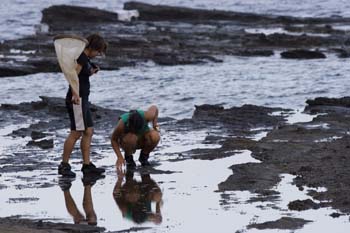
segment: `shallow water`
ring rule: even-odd
[[[121,210],[113,197],[113,193],[117,178],[116,173],[111,169],[107,170],[106,178],[98,181],[91,189],[85,189],[78,173],[78,178],[73,182],[69,192],[79,211],[85,216],[83,205],[84,195],[91,194],[93,207],[96,214],[98,225],[112,231],[123,230],[133,227],[151,227],[146,232],[213,232],[219,230],[223,232],[234,232],[240,230],[246,232],[281,232],[276,230],[259,231],[255,229],[246,230],[246,224],[277,220],[282,216],[297,217],[313,221],[297,232],[331,232],[345,233],[349,224],[347,217],[344,216],[334,219],[328,215],[337,211],[327,208],[299,212],[287,210],[288,202],[298,199],[303,200],[309,198],[305,193],[310,189],[306,187],[302,193],[291,183],[294,177],[283,173],[281,182],[273,189],[281,193],[276,202],[260,202],[250,203],[249,199],[257,196],[244,191],[217,193],[217,184],[227,178],[232,173],[227,167],[233,164],[252,162],[260,162],[251,158],[249,151],[242,151],[241,153],[231,157],[212,161],[190,160],[175,162],[163,162],[157,169],[174,171],[174,174],[155,174],[150,176],[161,190],[162,197],[158,214],[157,223],[153,222],[150,218],[139,224],[135,223],[133,219],[123,215]],[[1,179],[10,180],[14,183],[10,188],[4,189],[0,192],[0,216],[16,215],[20,214],[25,217],[72,223],[73,219],[68,213],[65,202],[64,193],[58,186],[36,189],[23,188],[18,190],[23,181],[17,177],[32,177],[34,172],[21,172],[15,174],[7,173]],[[38,177],[45,175],[55,183],[59,182],[56,174],[34,173]],[[139,185],[143,183],[139,172],[134,172],[134,179]],[[156,204],[154,200],[150,205],[149,213],[155,213]],[[225,202],[221,205],[222,195],[229,196],[231,202]],[[110,154],[102,163],[113,162]]]
[[[148,0],[144,2],[155,4],[164,4],[168,5],[190,7],[208,9],[216,9],[267,14],[296,16],[307,17],[343,16],[350,17],[350,2],[346,0],[256,0],[220,0],[216,1],[204,0],[191,0],[187,1],[181,0]],[[19,38],[25,36],[34,34],[40,28],[38,25],[41,19],[41,10],[52,5],[66,4],[71,5],[76,5],[94,7],[111,11],[116,11],[122,9],[123,3],[129,0],[117,0],[113,1],[99,0],[92,1],[72,0],[58,0],[54,1],[46,0],[35,0],[31,1],[15,0],[3,0],[0,4],[0,13],[1,17],[0,22],[0,41],[8,39]]]
[[[326,59],[301,61],[280,59],[279,54],[268,58],[224,57],[224,63],[212,63],[201,65],[190,65],[165,67],[155,65],[151,63],[142,64],[135,67],[126,67],[116,71],[101,71],[96,76],[91,78],[91,93],[90,98],[91,102],[108,108],[125,110],[137,108],[146,108],[151,104],[157,104],[160,110],[160,116],[173,117],[179,119],[191,117],[194,110],[194,105],[209,104],[221,104],[226,107],[239,106],[246,104],[251,104],[267,106],[289,108],[299,110],[303,108],[307,99],[323,96],[332,97],[340,97],[348,95],[350,84],[347,79],[350,71],[347,60],[331,56]],[[67,89],[67,83],[61,73],[41,73],[20,77],[0,79],[0,97],[2,103],[18,103],[28,101],[38,100],[40,95],[64,97]]]

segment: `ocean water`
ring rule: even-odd
[[[219,0],[215,1],[207,0],[147,0],[146,2],[152,4],[164,4],[168,5],[190,7],[206,9],[216,9],[267,14],[284,15],[307,17],[341,16],[346,17],[350,17],[350,1],[346,0]],[[17,38],[35,33],[35,25],[39,25],[42,15],[41,10],[52,5],[66,4],[71,5],[76,5],[92,7],[113,11],[119,10],[123,8],[123,3],[129,0],[116,0],[112,1],[104,0],[87,1],[79,0],[34,0],[30,1],[22,0],[4,0],[0,2],[0,41]]]
[[[191,117],[195,105],[206,104],[219,104],[228,107],[252,104],[301,110],[305,105],[307,99],[321,96],[340,97],[347,95],[350,88],[349,76],[350,68],[348,59],[341,59],[331,55],[321,60],[285,60],[280,58],[278,50],[275,55],[270,57],[220,57],[225,62],[196,65],[159,66],[150,62],[131,67],[125,67],[115,71],[101,71],[91,78],[91,103],[110,108],[127,110],[137,108],[145,108],[152,104],[157,104],[160,110],[160,117],[172,117],[179,119]],[[287,174],[282,175],[282,182],[274,189],[281,192],[281,199],[276,203],[259,203],[255,206],[246,201],[255,196],[247,192],[230,192],[224,194],[230,196],[232,202],[222,206],[220,193],[215,192],[218,183],[226,179],[231,173],[228,167],[233,164],[255,162],[250,156],[250,151],[242,151],[242,154],[215,161],[186,160],[173,163],[166,160],[179,153],[192,149],[205,147],[203,141],[208,132],[188,132],[188,135],[165,133],[153,159],[161,163],[159,169],[176,171],[169,175],[160,174],[151,176],[163,191],[163,202],[161,210],[164,222],[158,225],[147,223],[141,226],[155,227],[147,232],[212,232],[219,229],[220,232],[262,232],[255,229],[247,230],[244,226],[253,222],[273,221],[282,216],[300,217],[315,221],[297,232],[348,232],[349,225],[347,215],[334,219],[327,216],[336,210],[331,209],[311,210],[300,213],[286,210],[288,202],[298,198],[305,199],[309,197],[291,184],[293,177]],[[38,189],[17,189],[16,185],[26,184],[28,177],[47,175],[49,182],[58,183],[56,172],[48,171],[43,174],[28,172],[17,174],[8,173],[1,176],[10,186],[0,192],[0,217],[21,214],[33,218],[54,219],[65,222],[73,222],[66,209],[63,193],[58,186]],[[338,0],[221,0],[214,1],[203,0],[148,0],[149,3],[191,7],[307,17],[312,16],[350,16],[350,1]],[[40,22],[42,9],[55,4],[68,4],[88,6],[115,11],[120,10],[126,0],[104,1],[99,0],[87,2],[80,0],[72,1],[64,0],[48,1],[2,0],[0,4],[0,41],[18,38],[35,33],[35,28]],[[18,103],[39,100],[40,95],[64,97],[67,90],[67,83],[61,73],[39,73],[20,77],[0,78],[0,103]],[[98,165],[108,165],[107,176],[93,187],[92,193],[99,226],[103,226],[110,230],[121,230],[138,225],[124,218],[112,196],[113,189],[117,178],[112,166],[115,162],[115,156],[111,148],[104,152],[104,160],[96,161]],[[25,150],[28,138],[20,139],[5,136],[17,127],[11,125],[0,129],[0,153]],[[79,177],[73,184],[71,189],[72,195],[81,209],[83,186]],[[54,160],[62,151],[61,143],[48,153],[48,160]],[[78,172],[79,158],[71,161]],[[24,122],[20,127],[26,127],[31,122]],[[26,198],[33,198],[29,202],[19,201]],[[208,176],[209,170],[216,171],[212,176]],[[58,200],[52,205],[52,195]],[[300,115],[291,121],[300,121]],[[140,174],[135,174],[136,178],[140,181]],[[268,230],[264,232],[280,232]]]
[[[149,62],[133,67],[125,67],[115,71],[102,71],[91,77],[91,90],[90,99],[92,103],[109,108],[126,110],[138,108],[146,108],[152,104],[158,105],[161,117],[172,117],[178,119],[191,117],[196,105],[207,104],[220,104],[226,107],[240,106],[244,104],[251,104],[275,107],[291,108],[297,110],[303,109],[306,100],[322,96],[331,97],[340,97],[348,95],[350,84],[348,78],[350,71],[348,60],[330,56],[326,59],[312,60],[291,60],[281,59],[277,53],[271,57],[222,57],[224,63],[213,63],[197,65],[165,66],[159,66]],[[27,76],[0,78],[0,95],[1,103],[18,103],[39,100],[39,96],[65,97],[67,85],[62,73],[40,73]]]

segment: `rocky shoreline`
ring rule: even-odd
[[[250,14],[237,12],[213,11],[130,2],[125,4],[125,10],[138,10],[139,17],[129,22],[121,21],[116,13],[89,8],[66,6],[53,6],[43,10],[42,29],[47,25],[48,30],[40,31],[35,35],[16,40],[4,41],[0,46],[0,77],[6,77],[32,74],[40,72],[59,72],[52,41],[52,37],[60,33],[86,35],[92,31],[100,32],[109,42],[109,49],[106,59],[97,60],[103,70],[114,70],[124,66],[133,66],[142,62],[152,61],[160,65],[194,64],[210,62],[223,62],[219,57],[224,55],[243,56],[271,56],[279,53],[281,58],[294,59],[326,59],[330,53],[345,58],[349,56],[345,46],[350,44],[346,30],[340,29],[350,22],[350,18],[303,18]],[[288,124],[286,117],[293,113],[291,109],[277,108],[249,105],[227,109],[217,105],[198,105],[191,119],[176,120],[168,118],[159,119],[166,132],[192,132],[203,129],[216,129],[205,138],[205,144],[220,144],[220,148],[191,150],[181,154],[175,161],[191,159],[213,160],[232,156],[232,151],[249,150],[260,163],[249,163],[231,166],[232,175],[218,185],[218,192],[231,191],[247,191],[259,195],[252,202],[280,199],[280,193],[270,190],[281,181],[281,174],[291,174],[295,176],[293,182],[301,191],[306,187],[324,187],[325,191],[309,191],[308,195],[318,202],[309,199],[292,201],[288,205],[289,210],[300,211],[330,207],[335,209],[330,218],[350,214],[350,197],[346,194],[350,191],[348,151],[350,147],[350,97],[333,99],[325,97],[307,101],[304,112],[316,115],[312,122]],[[59,155],[48,162],[47,154],[59,145],[62,146],[65,137],[58,133],[68,128],[68,118],[66,118],[64,100],[60,98],[41,97],[41,101],[17,104],[1,104],[0,109],[0,127],[29,121],[28,126],[11,131],[8,135],[16,139],[31,138],[25,147],[0,157],[1,175],[12,172],[41,171],[45,175],[52,176],[60,159]],[[102,228],[25,219],[20,216],[9,218],[0,218],[0,232],[104,232]],[[109,150],[111,145],[105,144],[119,116],[124,111],[104,108],[92,104],[91,109],[99,138],[93,147],[92,153],[97,160],[104,158],[98,151]],[[280,219],[259,224],[250,224],[246,228],[267,229],[299,229],[310,221],[307,219],[281,217]],[[38,182],[38,177],[18,177],[26,180],[28,184],[16,188],[42,188],[54,186],[58,184],[45,177]],[[260,140],[251,140],[255,134],[268,131],[268,134]],[[154,169],[147,171],[152,174],[168,174],[173,172]],[[231,197],[222,194],[223,206]],[[0,185],[0,189],[6,189],[10,184],[5,182]],[[113,169],[114,164],[108,164],[106,169]],[[266,28],[276,32],[266,33]]]
[[[350,183],[348,179],[350,165],[346,155],[350,145],[349,129],[350,125],[350,102],[348,97],[339,99],[321,98],[307,101],[306,112],[318,115],[310,122],[302,123],[288,124],[285,118],[292,110],[279,108],[270,108],[248,105],[227,109],[214,105],[207,105],[197,106],[192,118],[175,121],[171,119],[161,119],[162,125],[168,132],[175,131],[191,132],[200,129],[209,129],[214,126],[217,133],[208,135],[204,142],[210,144],[220,144],[221,148],[211,149],[195,149],[182,154],[180,160],[193,159],[213,160],[228,156],[228,152],[246,150],[252,151],[252,156],[262,163],[249,163],[231,166],[233,174],[218,185],[218,192],[231,191],[248,191],[258,194],[259,198],[252,199],[251,203],[263,200],[278,200],[279,196],[278,192],[271,191],[272,187],[280,182],[280,175],[285,173],[295,175],[294,183],[301,191],[305,187],[324,187],[327,191],[311,191],[307,194],[319,203],[309,200],[296,200],[287,205],[290,210],[305,211],[303,210],[331,207],[339,211],[334,213],[329,217],[336,217],[350,214],[350,200],[347,194],[350,189]],[[42,97],[42,101],[12,105],[0,105],[0,114],[7,123],[12,123],[5,117],[10,114],[15,121],[17,115],[37,119],[40,121],[25,128],[13,131],[10,135],[17,137],[31,136],[34,141],[49,132],[56,132],[68,126],[56,117],[62,114],[63,99],[56,98]],[[21,160],[21,166],[3,166],[2,173],[12,172],[40,170],[44,171],[55,170],[58,161],[40,163],[49,149],[41,147],[43,152],[37,151],[35,156],[28,156],[33,150],[25,150],[15,156],[0,159],[1,164],[17,164]],[[97,106],[92,106],[96,124],[96,130],[100,136],[109,137],[109,131],[113,126],[115,120],[122,111],[105,109]],[[287,225],[289,229],[297,229],[308,223],[307,219],[303,220],[296,218],[283,218],[276,222],[268,222],[264,224],[253,224],[247,228],[259,228],[284,229]],[[261,128],[261,131],[269,131],[267,136],[258,141],[249,139],[256,133],[253,128]],[[56,185],[47,180],[42,180],[39,186],[34,186],[29,180],[28,187],[21,188],[46,187]],[[98,155],[94,150],[106,148],[106,144],[97,142],[92,152],[98,160]],[[154,174],[159,173],[167,174],[170,172],[154,169],[149,171]],[[54,137],[55,145],[63,143],[64,138]],[[50,123],[40,123],[45,117]],[[26,145],[30,148],[38,145]],[[223,200],[230,198],[223,195]]]
[[[346,47],[350,42],[347,35],[348,31],[341,27],[347,25],[350,19],[338,17],[320,18],[303,18],[267,15],[263,15],[223,11],[194,9],[159,5],[153,5],[136,2],[129,2],[124,4],[124,10],[138,11],[139,17],[129,21],[120,21],[117,13],[83,7],[61,5],[53,6],[43,10],[42,24],[38,26],[37,34],[16,40],[10,40],[2,42],[0,48],[0,77],[17,76],[45,72],[59,72],[52,41],[53,37],[58,34],[76,34],[86,36],[92,32],[98,32],[109,41],[109,50],[105,59],[98,61],[103,70],[114,70],[126,66],[133,66],[137,63],[151,61],[160,65],[196,64],[211,62],[223,62],[219,57],[224,55],[243,56],[270,56],[280,53],[282,58],[303,59],[315,59],[326,58],[328,54],[335,54],[340,57],[349,57]],[[266,30],[273,31],[267,34]]]

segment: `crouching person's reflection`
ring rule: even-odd
[[[127,170],[126,176],[123,172],[118,172],[118,179],[114,188],[113,195],[116,202],[124,218],[130,219],[136,223],[140,224],[148,221],[153,222],[156,224],[160,224],[162,221],[161,211],[162,199],[162,193],[159,187],[155,181],[151,179],[150,174],[141,174],[141,182],[134,179],[134,171]],[[155,201],[155,210],[152,210],[152,205]],[[123,179],[125,176],[125,181],[123,184]]]
[[[96,214],[94,210],[91,192],[92,187],[96,182],[98,178],[94,177],[89,177],[85,176],[82,180],[84,186],[83,203],[82,203],[85,214],[85,217],[78,208],[70,192],[71,184],[72,180],[67,179],[63,178],[59,180],[59,184],[62,190],[64,195],[65,203],[68,213],[72,216],[75,224],[80,224],[97,225],[97,218]]]

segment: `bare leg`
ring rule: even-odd
[[[83,134],[80,146],[81,148],[83,159],[83,163],[86,164],[90,164],[90,149],[92,138],[93,133],[93,129],[92,127],[88,127],[83,133]]]
[[[159,132],[155,131],[156,130],[152,130],[148,132],[147,132],[144,137],[144,141],[141,143],[144,145],[141,145],[142,152],[145,154],[149,154],[150,152],[154,150],[154,149],[158,144],[160,140],[160,137]]]
[[[62,160],[64,163],[68,163],[70,157],[76,142],[81,136],[81,132],[76,131],[72,130],[65,141],[64,146],[63,154],[62,156]]]
[[[64,195],[66,207],[68,212],[73,218],[75,224],[79,224],[80,222],[84,220],[84,216],[83,215],[78,209],[70,193],[70,191],[64,191]]]
[[[92,197],[91,192],[91,185],[86,185],[84,188],[83,206],[84,210],[86,214],[86,218],[89,225],[97,225],[97,217],[93,207]]]
[[[137,136],[135,134],[129,133],[122,138],[121,146],[125,153],[125,155],[131,155],[135,152],[137,144]]]

